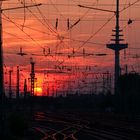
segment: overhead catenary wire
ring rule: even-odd
[[[28,40],[26,40],[23,38],[22,38],[15,34],[13,34],[4,30],[3,31],[3,32],[9,35],[17,38],[18,39],[22,40],[26,42]]]
[[[3,13],[2,13],[5,18],[6,18],[12,23],[21,31],[28,37],[36,44],[41,47],[42,47],[42,45],[38,43],[35,39],[30,36],[32,35],[30,35],[23,30],[22,29],[22,28],[18,26],[20,25],[18,25],[7,16]]]
[[[36,31],[43,34],[48,34],[46,35],[57,37],[56,35],[47,33],[47,32],[39,30],[40,29],[34,29],[36,28],[29,27],[25,25],[24,24],[24,28],[30,29],[31,30]],[[87,43],[89,44],[93,44],[101,46],[104,46],[106,44],[104,43],[92,42],[88,41]],[[28,41],[22,38],[17,35],[10,33],[6,31],[3,31],[6,33],[12,36],[14,36],[18,38],[19,39],[23,40],[24,41]],[[80,43],[84,42],[82,43],[86,42],[84,40],[80,40],[74,39],[68,37],[64,37],[64,39],[69,39],[76,42],[82,42]],[[9,20],[2,18],[5,20],[11,22]],[[15,23],[20,26],[22,25],[17,23]]]
[[[77,24],[88,12],[89,10],[81,17],[72,25],[71,24],[71,28]],[[55,9],[57,9],[57,12],[58,10],[55,6]],[[35,0],[33,1],[37,2]],[[51,2],[53,5],[52,1]],[[39,9],[38,6],[37,8]],[[63,18],[65,18],[64,16]],[[75,41],[77,41],[76,39]],[[78,42],[80,42],[79,40]],[[61,16],[62,16],[62,15],[61,14]],[[64,38],[65,38],[65,37],[64,36]],[[81,40],[81,42],[82,42],[82,41]],[[88,41],[87,42],[88,44]],[[94,44],[94,43],[93,42],[93,44]],[[96,43],[95,42],[95,44],[96,44]]]
[[[134,5],[138,2],[140,1],[140,0],[136,0],[136,1],[126,7],[125,7],[119,12],[122,12],[128,8]],[[88,41],[92,38],[93,38],[94,35],[93,35],[89,37],[90,38],[86,40],[82,45],[82,46],[87,43],[85,42]],[[112,20],[112,17],[113,19],[115,15],[114,15],[106,22],[109,23],[107,22]],[[99,32],[101,28],[102,30],[102,27],[105,27],[103,26],[107,24],[105,23],[99,30]],[[99,10],[101,9],[95,8],[93,9],[98,10]],[[115,11],[110,11],[113,12]],[[81,8],[81,5],[80,6]],[[103,10],[104,10],[104,9],[103,8]],[[107,9],[107,11],[108,11],[108,10]],[[98,31],[97,32],[98,34]],[[95,34],[96,36],[96,33]]]
[[[61,41],[59,42],[62,43],[66,45],[66,46],[68,45],[64,43],[66,42],[64,42],[62,38],[61,40],[61,37],[59,33],[58,33],[56,29],[56,32],[53,28],[52,30],[57,34],[57,39]],[[40,10],[39,7],[37,7],[39,11],[39,13],[40,13],[42,17],[46,18]],[[33,1],[37,2],[35,0]],[[57,22],[57,24],[58,24],[58,23]]]
[[[48,20],[46,18],[39,8],[40,7],[36,7],[39,13],[43,19],[46,24],[47,24],[48,28],[51,32],[57,34],[54,36],[58,37],[56,38],[60,40],[61,43],[62,41],[64,44],[63,40],[61,40],[62,39],[58,36],[60,36],[58,32],[56,30],[55,32],[55,28],[54,30],[46,21]],[[31,13],[40,21],[38,17],[29,9],[27,8],[30,12]],[[44,25],[45,25],[42,21],[40,22]],[[35,4],[37,2],[34,0]],[[66,45],[66,44],[65,43],[65,45]],[[43,48],[43,47],[42,46],[42,48]]]
[[[78,50],[82,47],[91,39],[99,32],[113,19],[115,15],[112,16],[107,20],[108,21],[104,23],[96,32],[92,35],[80,46],[79,46],[77,50]]]
[[[131,3],[127,6],[125,7],[121,10],[119,11],[121,12],[129,8],[139,2],[140,0],[136,0],[135,2]]]
[[[87,44],[89,41],[86,42]],[[84,41],[85,42],[85,41]]]
[[[54,31],[56,30],[52,28],[46,21],[47,20],[45,16],[43,14],[39,8],[40,7],[36,7],[44,21],[47,25],[49,30],[53,33],[55,33],[57,38],[58,39],[62,42],[64,43],[59,36],[61,35],[56,31]],[[40,20],[29,8],[27,8],[30,12],[31,13],[37,18],[37,20],[41,21]],[[45,26],[46,26],[42,21],[40,22]],[[37,2],[34,0],[35,4]],[[66,45],[66,44],[65,43],[65,45]]]
[[[83,45],[78,48],[78,50],[91,39],[93,36],[92,36],[86,41],[85,41]],[[97,30],[96,34],[98,32]],[[104,28],[104,25],[103,26]],[[102,29],[102,28],[101,27],[101,29]],[[99,31],[100,31],[100,30],[99,29]]]
[[[52,5],[61,6],[68,6],[68,4],[64,3],[52,3],[54,4],[42,2],[43,5],[52,6]],[[100,3],[97,5],[102,6],[115,6],[115,4],[105,3]],[[77,3],[79,3],[79,1],[76,2],[75,0],[73,2],[75,3],[70,3],[69,6],[72,6],[77,7]],[[83,4],[86,4],[86,6],[91,6],[91,2],[87,2],[85,0]],[[18,3],[16,2],[8,1],[8,4],[13,5],[14,3],[14,5]],[[120,6],[123,7],[121,6],[125,7],[123,6],[128,6],[129,4],[128,5],[125,1],[125,3],[121,3]],[[30,2],[26,2],[26,4],[31,4],[33,0]],[[135,6],[140,6],[140,4],[135,4]],[[6,0],[5,3],[7,2]]]
[[[24,25],[24,28],[26,28],[40,33],[50,35],[56,37],[57,37],[57,35],[49,33],[45,31],[42,31],[38,29],[31,27],[27,26],[29,25]],[[2,19],[6,21],[10,22],[12,21],[10,21],[6,18],[3,17]],[[22,24],[16,23],[19,27],[23,25]],[[10,17],[10,19],[11,19],[11,18]]]
[[[59,14],[62,18],[63,16],[63,19],[67,20],[65,19],[68,19],[64,16],[63,15],[62,13],[61,15],[61,13],[52,1],[53,0],[49,0],[53,6]]]
[[[40,8],[38,6],[36,7],[43,20],[54,33],[58,34],[54,27],[52,28],[50,25],[47,23],[47,19],[46,16],[41,12]],[[36,0],[33,1],[36,3]],[[54,28],[54,29],[53,28]]]
[[[115,15],[112,16],[107,20],[108,21],[104,23],[96,32],[92,35],[81,45],[75,50],[75,53],[81,48],[92,38],[100,31],[113,19]],[[71,53],[71,55],[69,55],[70,57],[74,54]],[[63,60],[63,64],[66,60],[66,58],[64,62]],[[68,57],[67,59],[69,59]]]
[[[91,38],[95,37],[93,36],[96,35],[107,23],[113,19],[115,15],[114,15],[100,28],[97,32],[96,31],[94,35],[92,35],[80,46],[78,48],[76,51],[78,50],[86,44],[86,42],[88,42]],[[136,1],[130,5],[122,9],[120,12],[122,12],[131,6],[135,4],[139,1],[140,1],[140,0],[138,0]],[[98,8],[98,10],[99,10],[99,9]]]
[[[26,8],[38,21],[51,32],[56,34],[56,32],[54,32],[54,31],[50,26],[48,23],[46,27],[46,24],[44,24],[32,11],[33,10],[30,10],[27,6]],[[40,13],[41,15],[41,10]],[[46,19],[45,22],[46,23]],[[38,9],[38,8],[37,7],[37,9]],[[44,17],[43,18],[44,20]]]
[[[54,27],[54,29],[50,27],[48,23],[46,22],[46,18],[39,8],[38,6],[37,9],[39,12],[41,16],[45,22],[50,28],[53,32],[57,34],[57,39],[59,39],[61,43],[63,42],[66,46],[68,45],[64,43],[60,36],[60,35]],[[36,0],[33,1],[36,3]]]

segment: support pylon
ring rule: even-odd
[[[117,94],[118,92],[118,87],[117,89],[118,84],[118,80],[120,75],[120,50],[127,48],[128,48],[128,44],[124,44],[119,42],[125,40],[120,38],[120,37],[124,35],[120,34],[122,31],[121,29],[120,31],[119,22],[119,0],[116,0],[116,26],[115,30],[111,30],[116,34],[111,35],[115,37],[115,39],[112,39],[110,40],[115,42],[111,44],[107,44],[107,48],[111,49],[115,51],[115,65],[114,80],[114,94]]]
[[[12,70],[9,70],[9,96],[10,100],[12,97],[12,93],[11,82],[12,82],[11,79],[12,74]]]
[[[26,99],[27,93],[27,82],[25,78],[24,83],[24,99]]]

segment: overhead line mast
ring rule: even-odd
[[[120,37],[124,35],[119,33],[123,31],[121,29],[120,31],[119,20],[119,12],[120,14],[119,7],[119,0],[116,0],[116,25],[115,30],[111,30],[116,34],[111,35],[115,37],[115,39],[110,39],[115,42],[113,43],[105,45],[108,46],[106,47],[115,51],[115,65],[114,80],[114,94],[117,94],[118,92],[118,81],[120,74],[120,50],[128,48],[128,44],[121,43],[119,42],[125,40],[120,38]]]
[[[125,40],[120,38],[120,37],[124,35],[119,33],[123,31],[121,29],[120,31],[119,22],[119,12],[120,14],[119,7],[119,0],[116,0],[116,11],[114,11],[103,9],[96,8],[87,6],[79,5],[78,5],[79,7],[91,9],[96,10],[107,12],[110,12],[115,13],[116,17],[116,25],[115,30],[111,30],[116,34],[111,35],[115,37],[116,38],[110,40],[115,42],[113,43],[105,45],[108,46],[106,47],[115,51],[115,66],[114,70],[115,68],[114,75],[114,94],[117,94],[118,92],[118,88],[117,90],[118,85],[118,81],[120,74],[120,50],[128,48],[128,44],[121,43],[119,42]]]

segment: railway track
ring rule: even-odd
[[[118,120],[118,122],[111,120],[99,120],[101,119],[95,117],[92,123],[90,121],[86,120],[83,119],[82,116],[78,118],[75,115],[66,113],[60,114],[49,112],[36,112],[34,115],[34,119],[32,123],[32,127],[36,132],[41,134],[42,138],[38,140],[139,140],[140,138],[140,129],[138,130],[133,127],[128,126],[129,122],[124,120]]]

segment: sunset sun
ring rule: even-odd
[[[34,88],[35,96],[42,96],[42,88],[40,87],[36,87]]]

